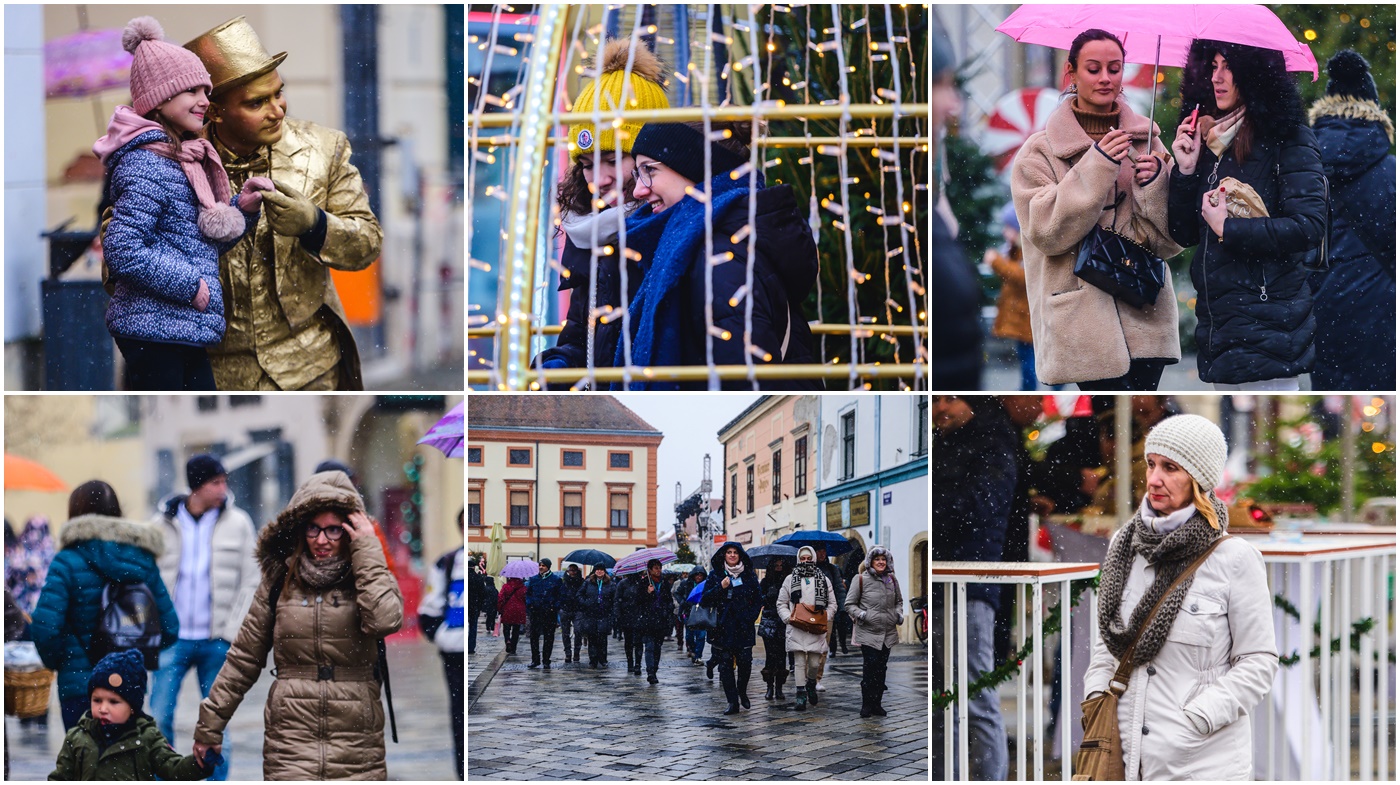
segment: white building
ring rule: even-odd
[[[816,484],[819,528],[841,534],[858,545],[852,559],[878,544],[889,549],[894,556],[896,573],[906,601],[927,595],[929,514],[928,479],[928,455],[931,436],[927,396],[895,394],[869,395],[822,395],[816,450]],[[906,624],[900,639],[913,640],[912,615],[906,605]],[[846,567],[844,558],[836,561]]]

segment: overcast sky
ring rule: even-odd
[[[682,494],[689,494],[698,488],[703,476],[703,457],[707,452],[712,456],[711,477],[714,487],[713,495],[718,498],[723,492],[723,454],[717,435],[720,429],[756,400],[759,395],[744,393],[708,392],[690,395],[643,393],[614,393],[615,397],[664,435],[658,454],[657,530],[659,538],[674,529],[675,484],[682,483]]]

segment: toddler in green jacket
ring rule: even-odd
[[[50,780],[198,780],[207,778],[214,771],[212,760],[203,765],[192,755],[182,756],[173,749],[150,716],[141,711],[146,691],[146,673],[142,656],[137,650],[127,650],[106,655],[97,663],[89,679],[90,709],[66,735]]]

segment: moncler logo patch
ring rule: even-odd
[[[593,145],[593,137],[591,133],[588,129],[584,129],[579,132],[578,139],[578,148],[585,150],[590,149]]]

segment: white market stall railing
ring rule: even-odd
[[[1275,612],[1276,633],[1281,656],[1298,655],[1297,665],[1280,668],[1267,705],[1254,709],[1256,776],[1264,780],[1333,780],[1390,781],[1390,725],[1395,711],[1390,626],[1395,609],[1391,582],[1395,573],[1396,541],[1394,534],[1280,534],[1274,535],[1242,535],[1263,553],[1273,594],[1286,600],[1298,613]],[[1349,643],[1356,621],[1371,619],[1371,629],[1359,635],[1359,651],[1353,653]],[[1358,771],[1352,769],[1352,716],[1358,720]],[[1354,706],[1351,686],[1354,674],[1359,682]],[[1320,639],[1316,671],[1311,650]],[[1329,643],[1340,638],[1340,648],[1334,654]],[[1320,624],[1321,636],[1311,634],[1315,621]],[[1263,723],[1257,715],[1266,710]]]
[[[967,588],[969,584],[1016,585],[1019,599],[1023,601],[1027,590],[1030,594],[1032,655],[1021,670],[1017,680],[1017,728],[1032,728],[1032,770],[1027,777],[1026,744],[1016,745],[1016,781],[1044,780],[1045,706],[1043,699],[1027,700],[1027,681],[1033,681],[1033,696],[1045,695],[1045,680],[1042,646],[1044,618],[1044,593],[1046,586],[1059,586],[1061,630],[1060,647],[1064,673],[1071,672],[1071,581],[1096,578],[1101,567],[1097,564],[985,562],[940,562],[932,564],[931,581],[943,584],[943,684],[955,684],[959,699],[945,708],[933,721],[942,723],[945,768],[941,778],[952,781],[956,754],[957,770],[964,780],[969,776],[968,690],[967,652]],[[1058,729],[1062,748],[1070,749],[1070,725],[1062,722]],[[1070,679],[1062,679],[1060,704],[1068,706]],[[1062,768],[1061,781],[1071,781],[1071,756],[1067,756]],[[1096,616],[1093,590],[1086,592],[1088,613]],[[1019,628],[1017,648],[1024,646],[1028,636],[1024,623]],[[958,732],[955,752],[953,725],[956,711]],[[1028,708],[1034,717],[1027,721]],[[955,646],[954,625],[958,627]]]

